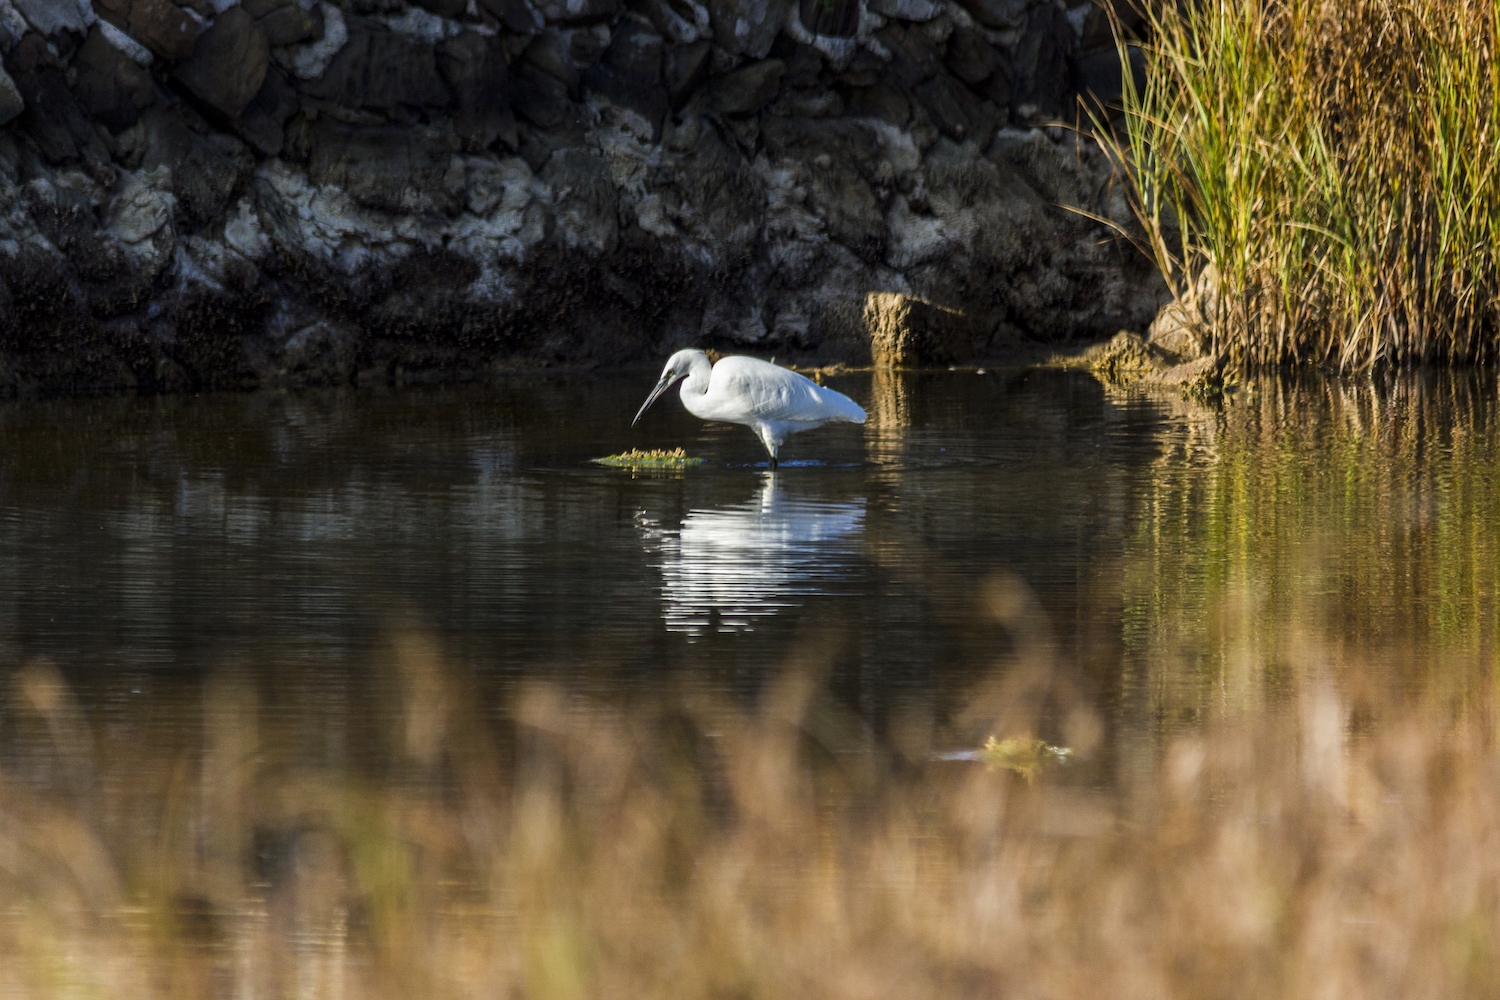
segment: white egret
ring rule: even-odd
[[[799,374],[765,361],[743,356],[724,357],[715,365],[702,350],[687,349],[676,352],[667,362],[661,377],[632,422],[632,427],[660,396],[679,380],[682,384],[680,395],[685,408],[700,419],[744,424],[754,431],[769,452],[771,469],[776,467],[779,447],[790,434],[813,429],[833,420],[864,424],[866,412],[846,395],[824,387]]]

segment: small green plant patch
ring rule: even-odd
[[[642,468],[679,468],[704,464],[705,458],[688,456],[683,447],[671,450],[647,450],[631,449],[630,451],[592,460],[599,464],[615,467]]]
[[[1069,748],[1056,747],[1037,739],[1029,738],[1010,738],[999,741],[992,734],[976,755],[990,769],[1002,768],[1011,770],[1025,777],[1028,782],[1034,782],[1038,771],[1049,762],[1065,760],[1072,752]]]

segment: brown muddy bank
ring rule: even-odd
[[[754,0],[547,0],[340,0],[0,0],[0,205],[0,395],[133,387],[148,390],[450,378],[519,365],[639,363],[686,343],[817,363],[866,363],[900,316],[899,361],[940,363],[993,358],[1028,342],[1093,339],[1147,327],[1165,296],[1149,262],[1087,213],[1129,224],[1120,178],[1092,141],[1042,123],[1076,113],[1078,93],[1117,94],[1121,70],[1102,8],[1031,0]]]

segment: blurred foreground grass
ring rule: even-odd
[[[825,692],[816,651],[791,664],[753,705],[733,704],[686,684],[628,705],[538,683],[522,688],[493,716],[431,638],[415,628],[395,633],[371,670],[394,698],[380,760],[319,766],[266,713],[262,693],[239,672],[224,672],[183,698],[98,713],[82,706],[54,667],[36,661],[13,672],[5,718],[25,751],[0,781],[0,996],[29,997],[1151,997],[1492,996],[1500,986],[1500,779],[1492,659],[1451,662],[1419,691],[1374,683],[1360,663],[1306,635],[1257,653],[1280,661],[1278,685],[1160,744],[1157,766],[1129,781],[1070,785],[1072,763],[1013,770],[936,758],[942,745],[1035,747],[1038,733],[1068,742],[1080,761],[1105,751],[1105,720],[1059,685],[1046,638],[1022,636],[1015,654],[946,723],[913,715],[878,743]],[[1009,628],[1026,595],[1002,579],[984,603]],[[1254,614],[1229,601],[1222,615]]]

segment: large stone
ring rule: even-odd
[[[497,19],[509,31],[516,34],[532,34],[540,30],[543,24],[541,16],[526,0],[479,0],[479,5]]]
[[[553,129],[563,124],[571,105],[566,84],[527,61],[519,64],[513,83],[512,106],[516,114],[542,129]]]
[[[64,29],[82,34],[94,23],[95,15],[89,0],[12,0],[14,5],[30,24],[43,35],[52,35]]]
[[[930,21],[943,12],[943,4],[930,0],[869,0],[868,7],[873,12],[889,18],[920,22]]]
[[[16,9],[10,4],[10,0],[0,0],[0,52],[7,52],[14,48],[27,33],[31,31],[31,27]],[[4,315],[4,295],[0,293],[0,316]]]
[[[933,77],[941,67],[938,50],[929,35],[919,27],[901,24],[892,24],[880,30],[875,38],[893,54],[888,70],[902,86],[909,88]]]
[[[858,0],[799,0],[798,16],[803,27],[812,34],[836,38],[850,38],[856,34],[860,17]]]
[[[100,25],[96,23],[75,57],[74,65],[77,75],[75,93],[85,112],[117,133],[134,125],[138,120],[141,112],[154,101],[154,81],[149,71],[128,57],[107,40]]]
[[[463,15],[467,6],[467,0],[412,0],[416,5],[442,17],[453,19]]]
[[[105,230],[109,236],[122,243],[134,245],[142,243],[171,226],[176,201],[171,191],[171,170],[163,166],[123,175],[118,191],[105,212]]]
[[[1024,29],[1027,23],[1027,0],[959,0],[964,7],[978,23],[986,27],[999,30],[1017,30]]]
[[[346,23],[348,41],[329,64],[321,78],[301,85],[304,93],[353,108],[391,109],[398,107],[447,107],[451,101],[451,95],[439,73],[433,46],[414,38],[392,32],[370,22],[348,16]]]
[[[1093,100],[1106,107],[1117,105],[1124,93],[1125,69],[1122,65],[1118,48],[1114,44],[1078,54],[1073,63],[1073,83],[1078,92],[1090,96]],[[1145,85],[1145,57],[1138,46],[1128,48],[1131,75],[1138,92]]]
[[[587,26],[559,30],[560,35],[565,39],[567,56],[574,66],[580,69],[597,64],[604,55],[611,42],[612,33],[608,25],[600,23]]]
[[[563,39],[556,30],[545,30],[538,34],[527,46],[522,54],[522,60],[528,64],[564,83],[571,89],[578,83],[576,67],[568,52],[568,48]]]
[[[545,21],[550,24],[573,25],[613,20],[618,14],[620,10],[619,0],[541,0],[540,11]]]
[[[710,62],[711,43],[706,40],[670,48],[665,54],[663,62],[663,81],[667,91],[670,106],[675,112],[683,107],[696,89],[707,79]]]
[[[913,89],[913,95],[939,131],[957,141],[973,138],[984,144],[997,124],[993,110],[989,114],[973,94],[944,72]]]
[[[911,115],[910,105],[905,95],[897,88],[883,81],[870,86],[850,88],[849,114],[880,119],[898,127],[903,127],[909,122]]]
[[[15,126],[31,138],[46,161],[55,165],[83,158],[92,173],[113,175],[110,155],[85,112],[79,105],[68,84],[65,74],[50,57],[45,39],[39,33],[29,33],[5,61],[25,109],[15,120]]]
[[[205,104],[229,118],[239,117],[263,86],[269,63],[269,50],[264,33],[244,9],[237,6],[224,11],[198,41],[190,58],[176,69],[174,74],[180,83]]]
[[[276,8],[259,18],[257,22],[266,36],[269,45],[274,48],[311,41],[320,37],[324,28],[320,7],[305,9],[295,1]]]
[[[649,23],[627,16],[617,27],[609,47],[600,63],[583,73],[583,86],[588,91],[605,97],[616,105],[635,111],[651,124],[653,141],[660,137],[669,102],[667,91],[660,85],[664,40]]]
[[[711,19],[706,6],[693,0],[642,0],[644,12],[665,39],[676,44],[690,44],[712,36]]]
[[[981,32],[967,27],[956,27],[948,41],[945,56],[945,63],[951,72],[966,84],[975,85],[988,78],[996,68],[995,50]]]
[[[349,41],[349,34],[342,10],[324,0],[314,4],[321,27],[315,39],[301,44],[273,49],[273,59],[296,80],[316,80],[321,78],[332,61]]]
[[[15,124],[34,142],[44,161],[55,165],[75,160],[80,153],[73,129],[69,128],[69,107],[72,96],[60,71],[47,67],[31,73],[20,74],[13,80],[21,97],[22,111]]]
[[[650,24],[633,17],[626,17],[615,27],[609,47],[604,55],[603,63],[632,82],[651,87],[660,81],[664,44],[663,38]]]
[[[727,52],[759,60],[766,57],[786,21],[789,0],[718,0],[708,6],[715,40]]]
[[[202,32],[201,22],[169,0],[94,0],[94,7],[100,16],[161,57],[171,62],[190,57]]]
[[[972,89],[983,99],[988,102],[998,110],[1002,124],[1010,118],[1009,109],[1012,98],[1009,70],[1002,63],[993,73],[977,84],[971,85]]]
[[[0,68],[0,125],[7,124],[21,114],[25,108],[25,103],[14,81],[4,70]]]
[[[1071,82],[1069,63],[1076,45],[1076,35],[1064,12],[1051,4],[1035,7],[1030,11],[1026,31],[1016,48],[1012,65],[1011,104],[1022,125],[1060,117],[1068,107]]]
[[[754,113],[772,102],[779,92],[781,77],[785,70],[785,63],[779,59],[766,59],[745,66],[713,81],[710,86],[715,106],[720,113],[728,115],[746,115]]]
[[[141,167],[149,171],[161,166],[171,169],[178,208],[194,226],[210,223],[222,213],[250,165],[241,143],[226,135],[203,136],[185,125],[180,116],[165,108],[153,107],[142,114],[142,124],[146,133],[146,147]]]
[[[308,175],[318,185],[335,187],[360,204],[389,212],[417,213],[434,210],[451,213],[461,208],[460,192],[453,191],[445,182],[453,152],[440,137],[409,128],[383,127],[352,127],[321,118],[315,133]]]
[[[262,89],[242,114],[237,125],[239,134],[265,156],[279,156],[285,144],[285,124],[299,108],[298,94],[278,69],[273,68],[268,72]]]
[[[457,107],[454,118],[455,127],[467,146],[473,150],[482,150],[501,139],[511,150],[517,146],[516,124],[510,106],[512,95],[503,53],[495,41],[476,32],[465,32],[440,44],[437,50],[438,68],[453,94]]]
[[[1217,270],[1211,266],[1203,271],[1182,297],[1166,304],[1151,323],[1148,332],[1149,341],[1153,348],[1164,354],[1174,363],[1190,362],[1202,357],[1210,340],[1210,334],[1219,311],[1219,286]]]
[[[1088,49],[1113,44],[1114,36],[1111,13],[1117,18],[1120,26],[1129,34],[1138,32],[1145,19],[1138,0],[1091,0],[1088,6],[1080,39],[1081,47]]]

